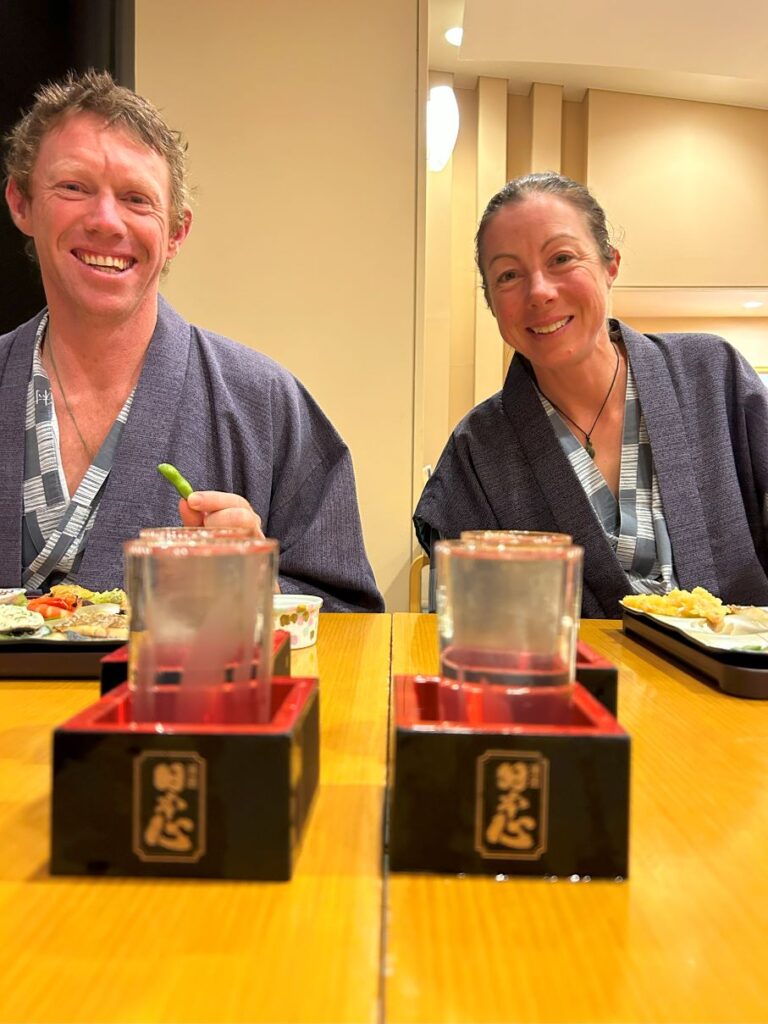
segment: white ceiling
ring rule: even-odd
[[[639,4],[620,0],[551,0],[535,3],[512,0],[429,0],[429,69],[453,73],[456,87],[473,87],[478,75],[506,78],[512,93],[527,94],[533,82],[564,85],[566,99],[581,99],[586,88],[640,93],[768,109],[768,2],[764,0],[735,0],[723,5],[705,0],[643,0]],[[453,25],[464,25],[464,40],[459,50],[444,41],[443,32]]]

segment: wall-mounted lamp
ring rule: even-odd
[[[427,107],[427,153],[429,170],[440,171],[447,165],[456,142],[459,126],[459,109],[453,89],[446,85],[431,87]]]
[[[757,300],[750,300],[743,303],[743,308],[748,309],[756,309],[762,307],[763,303]]]
[[[456,47],[460,47],[463,39],[463,28],[460,26],[454,26],[445,31],[444,37],[449,44]]]

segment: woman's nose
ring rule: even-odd
[[[547,273],[543,270],[535,270],[529,274],[528,298],[531,305],[545,304],[553,300],[557,295],[555,284]]]

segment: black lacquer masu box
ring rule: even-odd
[[[51,873],[120,876],[202,877],[236,879],[290,880],[319,778],[319,700],[317,679],[273,678],[269,721],[259,724],[188,724],[175,722],[174,706],[180,687],[172,685],[158,688],[158,722],[132,722],[131,693],[124,683],[54,731]]]
[[[568,703],[538,719],[533,712],[524,719],[484,721],[482,701],[466,717],[446,718],[440,687],[456,683],[427,676],[398,676],[394,682],[394,719],[389,816],[389,866],[398,871],[625,879],[628,875],[629,825],[630,737],[608,710],[578,682]]]

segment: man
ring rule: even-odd
[[[280,586],[287,591],[322,595],[327,610],[381,610],[383,606],[364,549],[349,451],[311,397],[287,371],[254,351],[186,323],[159,295],[159,279],[188,236],[192,219],[185,174],[185,145],[148,101],[115,83],[107,73],[92,71],[40,89],[34,105],[8,136],[6,201],[15,224],[31,241],[43,281],[48,309],[0,340],[0,584],[44,589],[66,578],[101,590],[122,582],[121,543],[144,527],[173,524],[250,527],[280,542]],[[199,489],[180,503],[155,466],[170,461]]]

